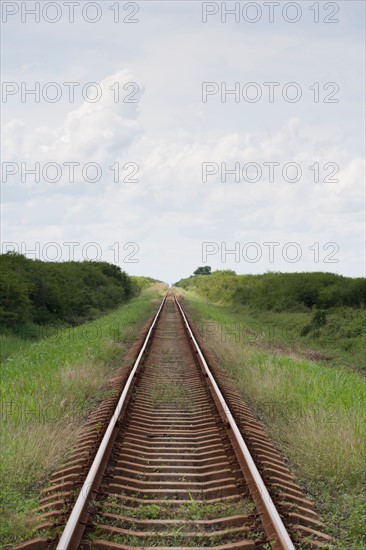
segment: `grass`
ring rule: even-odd
[[[11,355],[20,351],[24,350],[32,344],[32,340],[20,337],[10,334],[1,334],[0,339],[1,344],[0,349],[0,362],[2,363]]]
[[[318,326],[313,322],[317,312],[296,312],[292,313],[264,312],[259,312],[250,313],[248,309],[242,308],[246,313],[245,318],[247,322],[251,318],[260,327],[264,328],[268,339],[285,345],[316,358],[321,361],[330,362],[332,366],[343,366],[366,372],[365,352],[366,348],[366,309],[356,309],[348,307],[342,307],[323,311],[325,317],[323,325]],[[243,316],[243,311],[239,311],[239,315]]]
[[[300,481],[313,497],[324,518],[327,529],[337,540],[336,549],[355,549],[366,548],[366,535],[362,521],[364,510],[363,480],[365,469],[365,429],[366,411],[365,407],[366,381],[362,375],[349,369],[348,365],[342,367],[340,361],[323,363],[300,357],[295,343],[282,349],[265,346],[260,338],[254,342],[238,336],[236,330],[223,334],[223,327],[232,327],[240,318],[239,308],[213,305],[186,292],[190,311],[198,326],[206,329],[204,336],[206,343],[221,359],[221,363],[229,374],[236,387],[255,413],[261,418],[269,434],[280,446]],[[245,323],[245,314],[240,322]]]
[[[126,545],[135,546],[139,548],[147,546],[156,547],[201,547],[217,547],[218,545],[238,542],[244,539],[251,540],[261,538],[263,539],[263,533],[256,531],[248,531],[247,533],[228,529],[217,529],[213,528],[203,531],[194,523],[189,526],[184,525],[172,526],[168,529],[164,531],[156,531],[153,535],[148,533],[142,537],[127,533],[115,534],[109,533],[102,529],[96,529],[96,532],[90,535],[90,540],[98,539]],[[127,529],[135,529],[134,525],[130,523],[114,521],[107,524],[116,528]],[[267,544],[262,544],[260,548],[267,548]]]
[[[1,344],[0,349],[0,362],[2,363],[10,356],[21,351],[25,351],[31,344],[44,338],[52,336],[57,330],[56,328],[51,326],[47,327],[43,326],[38,326],[32,323],[28,323],[22,326],[20,333],[17,334],[3,329],[0,335],[0,340]]]
[[[246,500],[241,500],[238,502],[221,502],[213,503],[197,501],[191,497],[190,502],[181,504],[178,510],[178,517],[194,521],[200,520],[221,518],[238,515],[244,515],[252,513],[254,508],[253,502],[250,499]]]
[[[59,466],[73,445],[89,411],[95,406],[96,402],[107,395],[106,384],[117,369],[123,366],[123,353],[137,336],[143,323],[155,311],[162,288],[156,286],[143,291],[141,295],[110,313],[90,323],[71,329],[62,330],[49,337],[26,346],[10,356],[2,365],[1,393],[0,397],[2,416],[2,440],[0,460],[1,466],[0,479],[2,487],[0,542],[9,543],[28,537],[32,527],[29,523],[29,511],[35,507],[40,487],[44,484],[48,474]]]
[[[220,525],[210,525],[205,529],[197,522],[239,515],[251,515],[254,510],[254,504],[251,498],[243,498],[233,501],[224,500],[212,503],[202,498],[196,500],[189,492],[189,500],[179,503],[168,497],[162,498],[160,504],[150,503],[142,503],[132,507],[126,506],[123,501],[123,493],[111,496],[105,501],[100,502],[100,512],[109,512],[122,515],[128,518],[106,518],[104,515],[101,523],[124,529],[140,530],[139,520],[179,520],[186,523],[175,525],[168,525],[163,529],[156,531],[151,537],[148,533],[143,538],[126,534],[117,535],[100,532],[93,533],[91,537],[140,547],[141,546],[166,547],[170,546],[209,547],[236,542],[245,538],[255,539],[263,537],[263,533],[259,531],[250,531],[245,534]],[[155,527],[151,526],[150,531],[154,531]],[[266,544],[260,547],[267,548]]]
[[[347,367],[353,370],[365,372],[366,368],[365,354],[366,348],[366,309],[338,308],[325,312],[325,324],[317,327],[313,320],[317,312],[283,312],[251,310],[246,306],[234,305],[211,304],[211,311],[215,311],[215,326],[209,324],[210,317],[201,319],[200,329],[204,336],[215,330],[223,341],[230,333],[236,341],[243,340],[246,344],[273,350],[277,349],[316,359],[321,362],[335,366]]]

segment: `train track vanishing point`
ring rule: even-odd
[[[211,371],[183,309],[174,295],[168,292],[161,304],[125,382],[117,404],[85,474],[77,497],[70,511],[66,524],[59,506],[57,514],[62,531],[56,542],[42,538],[18,546],[18,548],[56,548],[60,550],[93,549],[105,550],[162,549],[214,548],[218,550],[233,550],[267,548],[286,550],[321,547],[329,542],[329,537],[321,533],[321,524],[309,501],[301,494],[270,446],[262,451],[274,486],[280,487],[287,506],[280,506],[281,514],[272,500],[271,495],[248,447],[254,442],[246,443],[232,411]],[[73,464],[55,477],[56,491],[51,490],[44,499],[45,505],[60,502],[58,495],[75,473]],[[264,447],[260,432],[249,419],[250,426],[259,447]],[[291,538],[295,532],[295,539],[307,542],[295,545]],[[283,510],[291,521],[284,525]],[[52,518],[52,509],[44,515]],[[77,465],[79,485],[81,471]]]

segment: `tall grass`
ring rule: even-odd
[[[18,336],[10,334],[0,334],[0,362],[2,363],[10,356],[28,347],[32,344],[32,340],[27,340]]]

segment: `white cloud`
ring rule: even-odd
[[[75,160],[86,163],[91,159],[95,162],[102,162],[117,150],[127,148],[142,130],[139,122],[136,103],[114,102],[114,92],[110,88],[116,81],[122,90],[124,85],[135,80],[133,76],[126,70],[121,70],[102,80],[99,84],[101,91],[100,100],[95,102],[85,101],[78,107],[68,113],[61,126],[51,127],[46,125],[38,126],[27,133],[27,128],[19,121],[13,120],[4,125],[4,158],[14,161],[21,161],[25,159],[30,163],[39,162],[62,162]],[[141,98],[142,90],[140,90],[135,98]]]

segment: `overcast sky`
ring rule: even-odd
[[[192,1],[80,2],[74,8],[74,22],[70,22],[72,8],[63,2],[40,3],[39,23],[27,10],[35,6],[35,2],[2,2],[3,156],[2,190],[3,210],[2,232],[3,250],[13,247],[43,259],[98,258],[117,263],[129,273],[152,276],[172,283],[204,264],[216,269],[234,269],[239,273],[262,273],[266,271],[331,271],[352,276],[365,276],[364,233],[365,200],[364,181],[364,30],[365,6],[364,1],[237,3],[241,10],[232,15],[221,12],[221,3]],[[25,91],[39,87],[39,98]],[[39,178],[25,170],[39,169]],[[235,2],[226,2],[226,9],[235,8]]]

